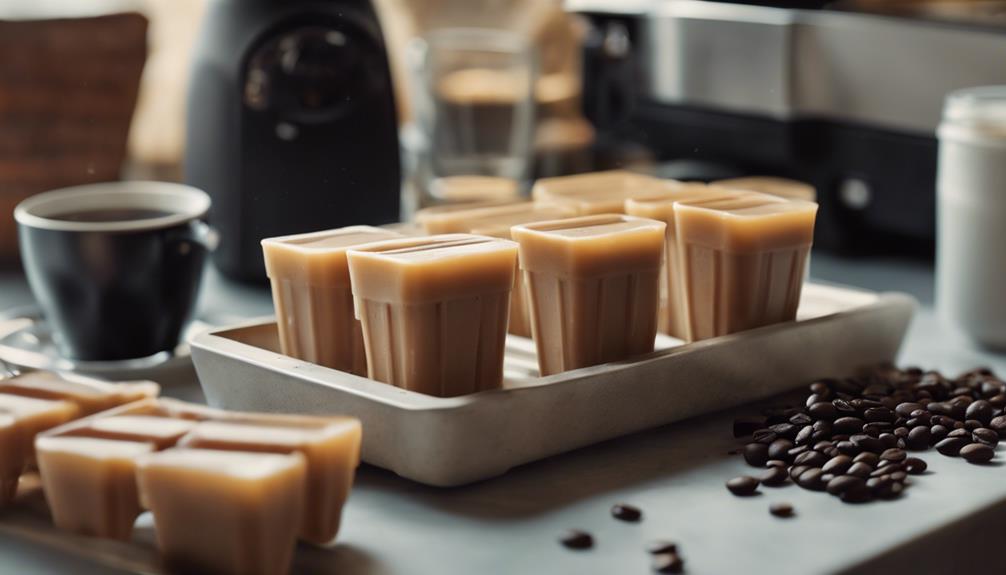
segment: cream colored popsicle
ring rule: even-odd
[[[113,383],[72,375],[62,375],[50,372],[32,372],[0,381],[0,393],[52,400],[66,400],[78,405],[80,416],[84,416],[145,398],[156,397],[160,390],[159,385],[151,381],[123,382]]]
[[[817,198],[816,188],[808,183],[784,178],[764,176],[745,177],[728,179],[712,182],[712,185],[727,188],[768,194],[792,200],[800,200],[814,202]]]
[[[396,240],[349,250],[348,256],[357,316],[363,323],[369,378],[410,390],[437,396],[454,396],[500,387],[502,380],[503,351],[517,251],[514,242],[481,236],[455,234]]]
[[[123,540],[130,539],[134,522],[141,512],[137,491],[135,474],[137,457],[155,451],[153,443],[61,436],[50,437],[42,436],[36,440],[38,463],[44,491],[57,528],[78,534]]]
[[[659,296],[659,273],[662,263],[665,223],[657,221],[621,215],[601,215],[515,226],[511,232],[520,245],[520,264],[530,297],[533,336],[536,344],[541,375],[549,375],[573,369],[622,359],[653,351]]]
[[[513,212],[520,213],[532,208],[533,203],[528,201],[487,201],[435,206],[417,211],[414,218],[417,223],[430,235],[458,233],[468,233],[471,228],[470,222],[473,218],[477,218],[488,210],[497,214]]]
[[[23,465],[27,465],[34,460],[34,440],[36,435],[41,432],[58,426],[74,419],[79,416],[80,411],[77,405],[69,401],[61,400],[48,400],[5,394],[0,394],[0,415],[6,414],[12,417],[16,423],[22,443],[21,456]],[[0,460],[5,459],[9,454],[0,453]],[[0,464],[0,468],[7,468],[8,464]],[[16,466],[17,462],[12,462],[11,467]]]
[[[390,230],[363,226],[354,226],[334,230],[267,239],[262,241],[267,273],[271,282],[281,346],[284,354],[338,370],[363,375],[367,372],[360,323],[355,319],[345,251],[354,246],[400,237]]]
[[[59,430],[61,434],[74,436],[126,441],[151,443],[159,450],[173,446],[186,434],[195,428],[199,422],[188,419],[182,419],[152,415],[113,415],[115,416],[92,418]]]
[[[222,575],[282,575],[289,571],[297,533],[301,524],[306,476],[306,460],[300,453],[270,454],[230,451],[176,448],[140,457],[137,478],[141,496],[153,513],[158,546],[167,564],[181,572],[209,572]]]
[[[696,202],[711,201],[741,196],[743,192],[697,183],[681,184],[674,190],[666,190],[656,196],[651,197],[631,198],[625,201],[625,212],[630,215],[661,221],[666,224],[665,236],[664,263],[662,270],[662,295],[660,316],[658,323],[661,331],[682,340],[688,340],[687,319],[682,279],[682,271],[679,266],[673,206],[675,202],[689,200]]]
[[[690,340],[700,340],[771,324],[795,319],[801,291],[807,257],[812,244],[817,205],[811,202],[789,201],[773,196],[751,193],[735,198],[709,202],[682,200],[674,204],[678,250],[688,312],[688,334]]]
[[[571,207],[580,215],[615,213],[623,213],[626,199],[637,197],[649,197],[679,186],[680,182],[664,180],[641,174],[619,170],[608,171],[540,179],[533,185],[532,194],[535,201],[557,203]]]
[[[180,447],[233,450],[269,453],[290,453],[299,452],[305,455],[307,464],[307,479],[305,495],[306,512],[300,529],[301,538],[321,545],[334,539],[339,529],[342,508],[349,494],[360,459],[361,429],[360,421],[352,418],[326,419],[307,426],[285,425],[255,425],[247,423],[219,422],[206,422],[199,425],[179,443]]]
[[[0,413],[0,508],[12,500],[16,494],[20,476],[24,471],[27,462],[26,445],[22,429],[13,415],[6,413]]]
[[[450,202],[498,201],[518,201],[520,197],[520,187],[517,181],[510,178],[473,175],[443,177],[434,179],[430,186],[430,192],[433,197]]]

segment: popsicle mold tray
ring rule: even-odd
[[[861,366],[895,360],[916,304],[910,296],[896,293],[875,293],[809,283],[803,290],[797,320],[689,344],[658,334],[656,352],[627,361],[593,366],[540,378],[532,341],[509,335],[506,345],[503,389],[450,398],[428,396],[281,355],[275,322],[265,321],[203,333],[191,341],[194,362],[209,404],[230,410],[351,415],[363,420],[363,460],[424,484],[440,486],[459,485],[496,476],[515,466],[619,436],[764,398],[805,384],[817,378],[848,375]]]

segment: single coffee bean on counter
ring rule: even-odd
[[[959,451],[959,455],[964,459],[970,463],[987,463],[994,457],[995,451],[993,447],[983,443],[972,443],[962,447]]]
[[[677,544],[673,542],[665,540],[656,540],[646,544],[646,551],[651,554],[655,555],[660,554],[677,553]]]
[[[906,472],[913,475],[923,474],[927,469],[929,465],[922,459],[914,457],[910,457],[905,460]]]
[[[738,476],[726,482],[726,486],[734,495],[741,496],[749,496],[755,494],[759,484],[758,480],[749,476]]]
[[[570,549],[581,550],[588,549],[593,547],[594,541],[592,535],[584,531],[572,529],[566,532],[559,538],[562,545]]]
[[[676,574],[684,572],[684,561],[675,553],[665,553],[654,556],[652,562],[653,570],[658,573],[665,573]]]
[[[642,513],[640,509],[631,505],[623,503],[615,504],[611,509],[611,515],[617,519],[628,522],[638,522],[642,517]]]
[[[950,456],[958,456],[962,448],[969,443],[967,439],[960,437],[947,437],[935,445],[936,450],[943,455]]]
[[[777,502],[770,505],[769,510],[771,514],[777,517],[786,518],[792,517],[794,514],[794,508],[790,503],[784,502]]]

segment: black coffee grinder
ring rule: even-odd
[[[246,280],[265,280],[260,244],[262,238],[357,224],[383,224],[399,218],[400,170],[396,112],[387,56],[376,14],[369,0],[215,0],[209,3],[195,60],[189,96],[185,171],[187,182],[208,192],[214,201],[210,219],[222,239],[214,258],[219,268],[230,277]]]

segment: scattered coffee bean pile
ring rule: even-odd
[[[864,503],[876,499],[893,499],[903,494],[908,476],[922,474],[928,466],[922,459],[909,456],[907,451],[925,451],[933,447],[940,453],[978,465],[992,461],[999,439],[1006,437],[1006,384],[987,368],[974,369],[953,379],[917,368],[898,369],[886,365],[853,378],[820,380],[812,384],[804,406],[766,410],[764,417],[738,419],[734,424],[734,437],[751,437],[741,452],[749,465],[765,470],[758,476],[740,476],[727,482],[726,488],[739,497],[756,493],[759,486],[782,486],[790,481],[807,490],[825,491],[849,503]],[[791,505],[769,509],[776,516],[790,516],[793,512]]]

